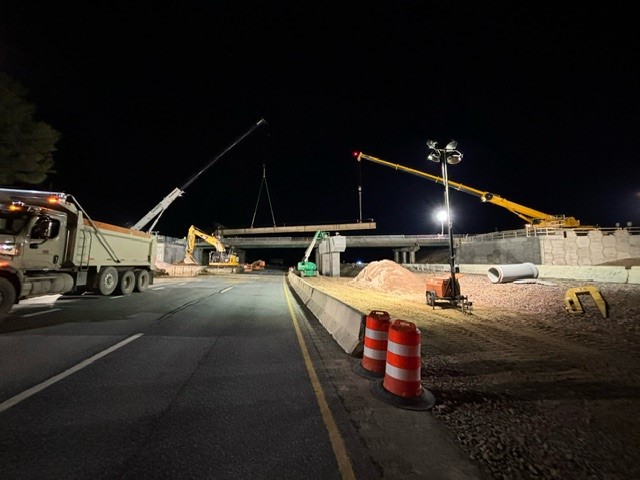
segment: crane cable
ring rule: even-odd
[[[276,227],[276,224],[273,209],[269,192],[268,187],[266,176],[266,167],[263,163],[263,175],[254,212],[251,224],[251,228],[253,228],[256,215],[258,207],[263,186],[266,188],[267,197],[271,213],[272,220],[273,222],[273,226]]]
[[[363,162],[358,161],[357,169],[358,189],[358,197],[359,215],[358,222],[362,224],[362,180],[361,163]]]

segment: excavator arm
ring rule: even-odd
[[[223,253],[227,250],[224,245],[218,238],[213,235],[209,235],[192,225],[189,230],[188,238],[187,239],[187,243],[190,247],[192,252],[195,245],[195,238],[198,237],[204,240],[211,245],[215,247],[216,251]]]
[[[216,236],[205,233],[193,225],[191,225],[188,232],[186,245],[185,258],[185,263],[196,264],[194,256],[196,238],[199,237],[214,247],[217,254],[210,259],[210,265],[217,264],[227,264],[230,266],[236,266],[239,264],[238,257],[234,254],[226,254],[226,247]]]
[[[449,187],[476,196],[483,202],[491,203],[504,208],[513,213],[525,221],[528,226],[545,227],[551,228],[574,227],[580,226],[580,221],[572,217],[567,217],[563,215],[554,215],[545,213],[519,204],[506,199],[498,195],[489,192],[476,189],[454,181],[448,180]],[[421,177],[428,179],[436,183],[444,184],[444,178],[387,161],[356,151],[355,155],[358,161],[366,160]]]

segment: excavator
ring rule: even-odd
[[[191,225],[188,232],[185,256],[185,264],[198,264],[194,257],[196,236],[204,240],[216,249],[210,252],[208,265],[213,267],[230,268],[234,272],[238,272],[242,271],[240,264],[239,258],[232,250],[228,251],[223,243],[216,236],[208,234],[199,229],[193,225]]]
[[[479,197],[481,201],[500,206],[508,210],[524,220],[527,228],[533,227],[540,228],[574,228],[580,226],[580,221],[573,217],[569,217],[564,215],[555,215],[549,214],[521,205],[489,192],[483,191],[449,180],[448,181],[449,186],[463,192]],[[440,184],[444,184],[443,178],[438,176],[393,163],[359,152],[353,152],[358,161],[366,160],[421,177],[428,179]]]
[[[264,270],[266,266],[266,262],[263,260],[257,260],[251,263],[245,263],[243,266],[243,271],[246,272],[256,271],[260,270]]]

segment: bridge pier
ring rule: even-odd
[[[346,250],[346,237],[338,235],[326,238],[321,241],[318,246],[316,256],[320,260],[317,263],[319,273],[325,276],[338,277],[340,276],[340,254]]]
[[[394,262],[401,264],[416,264],[415,253],[421,248],[417,245],[413,245],[415,246],[393,249],[394,257]]]

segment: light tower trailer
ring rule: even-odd
[[[22,300],[43,295],[90,292],[101,295],[125,295],[146,290],[153,282],[157,244],[157,235],[114,225],[93,221],[72,195],[63,193],[0,188],[0,323],[16,303]]]

